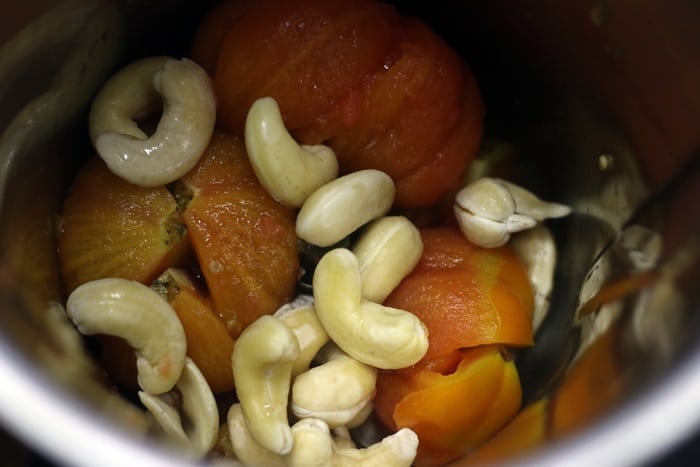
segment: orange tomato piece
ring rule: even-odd
[[[176,201],[165,187],[146,188],[130,184],[112,173],[101,159],[95,156],[80,170],[73,182],[64,203],[58,226],[58,252],[63,282],[68,292],[88,281],[109,277],[119,277],[149,284],[166,268],[183,262],[190,252],[185,230]]]
[[[259,316],[272,313],[293,298],[299,271],[299,262],[293,212],[276,202],[258,182],[247,158],[243,144],[239,139],[222,132],[216,132],[207,150],[198,164],[182,181],[192,193],[183,216],[196,255],[216,312],[226,324],[232,336],[236,336]]]
[[[385,301],[386,305],[410,311],[420,318],[429,330],[429,348],[422,362],[428,362],[462,348],[490,344],[531,345],[533,341],[532,321],[533,297],[529,281],[517,257],[506,247],[493,250],[480,248],[467,241],[458,230],[447,228],[421,230],[424,247],[424,253],[416,268],[402,281]]]
[[[383,170],[396,181],[396,202],[398,206],[432,205],[450,189],[457,186],[460,178],[478,148],[481,136],[482,105],[474,78],[458,57],[443,40],[418,20],[408,19],[403,21],[398,29],[400,40],[396,50],[388,59],[386,66],[365,77],[361,87],[348,92],[329,113],[318,118],[316,123],[305,132],[300,133],[301,139],[316,142],[324,141],[337,152],[341,169],[345,173],[368,168]],[[469,107],[462,105],[468,101]]]
[[[277,100],[286,124],[292,131],[309,125],[317,116],[327,112],[333,102],[349,89],[355,88],[366,74],[381,66],[392,44],[397,16],[391,7],[380,2],[368,0],[269,0],[259,2],[237,21],[223,40],[215,73],[215,87],[219,102],[219,123],[236,134],[241,134],[248,109],[256,99],[270,95]]]
[[[379,372],[375,407],[381,421],[393,430],[408,427],[415,431],[420,440],[416,462],[418,466],[439,465],[454,459],[473,447],[481,443],[500,429],[516,414],[520,407],[522,395],[517,371],[512,361],[505,359],[499,346],[486,346],[462,351],[462,359],[454,372],[447,374],[426,370],[406,375],[401,370],[390,372]]]
[[[187,342],[187,354],[197,366],[209,384],[214,393],[218,393],[233,390],[234,384],[231,362],[234,342],[226,326],[213,310],[211,304],[193,285],[178,283],[169,301],[181,322],[184,329]]]
[[[257,3],[236,19],[221,43],[214,79],[219,103],[219,124],[236,134],[242,134],[247,111],[256,99],[270,95],[278,101],[286,126],[301,144],[328,144],[336,153],[342,174],[371,167],[386,172],[396,182],[396,205],[400,207],[432,206],[458,185],[463,173],[476,153],[482,137],[484,109],[475,77],[449,45],[419,20],[399,17],[393,7],[375,0],[264,0]],[[217,29],[205,22],[202,29]]]

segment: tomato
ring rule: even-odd
[[[416,465],[435,465],[447,462],[478,446],[507,424],[520,408],[522,395],[518,373],[513,363],[505,354],[504,345],[528,345],[532,343],[533,296],[529,280],[518,258],[508,247],[485,249],[469,243],[455,226],[421,229],[424,250],[419,263],[385,301],[385,305],[404,309],[417,315],[429,331],[429,348],[424,358],[412,367],[379,373],[375,406],[379,419],[390,429],[409,427],[417,433],[420,441]]]
[[[288,128],[293,131],[308,126],[315,117],[328,111],[332,103],[347,91],[359,85],[364,75],[381,66],[392,44],[397,16],[391,8],[381,3],[369,0],[306,0],[302,1],[280,0],[268,0],[257,3],[230,28],[221,45],[215,76],[215,87],[219,105],[219,124],[241,135],[247,111],[256,99],[270,95],[277,100]]]
[[[182,216],[215,310],[227,326],[232,336],[236,337],[243,329],[262,315],[271,314],[294,297],[299,271],[299,263],[293,211],[284,207],[273,199],[259,183],[248,160],[241,140],[221,131],[216,131],[205,153],[193,170],[181,179],[182,184],[191,195]]]
[[[434,228],[421,230],[424,252],[417,266],[397,287],[385,301],[385,305],[407,310],[417,315],[429,330],[429,350],[421,362],[426,363],[462,348],[488,344],[531,345],[533,341],[532,318],[534,300],[529,280],[516,255],[507,247],[488,249],[478,247],[468,242],[457,228]]]
[[[264,0],[248,6],[242,15],[235,8],[217,21],[205,20],[198,32],[197,50],[219,51],[214,74],[218,105],[218,124],[236,134],[242,135],[247,112],[255,99],[270,96],[277,100],[287,128],[303,144],[326,144],[335,150],[342,174],[371,167],[386,172],[396,182],[396,205],[402,207],[431,206],[457,187],[465,170],[477,151],[482,137],[484,111],[478,86],[472,73],[445,41],[418,20],[399,16],[393,7],[375,0]],[[202,62],[210,62],[209,53],[197,52]],[[221,30],[228,22],[230,27],[222,39]]]
[[[446,374],[429,370],[406,372],[402,370],[379,372],[375,408],[380,419],[387,427],[394,430],[407,427],[415,431],[420,441],[415,465],[438,465],[452,460],[486,440],[501,428],[516,414],[520,407],[522,395],[517,371],[512,361],[504,357],[499,345],[477,347],[461,351],[461,359],[454,371]]]

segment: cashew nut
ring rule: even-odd
[[[292,367],[292,379],[296,378],[296,376],[308,370],[311,362],[322,347],[329,341],[329,337],[318,318],[312,304],[303,305],[297,308],[293,308],[295,301],[291,304],[285,305],[276,312],[273,316],[281,320],[293,332],[297,339],[299,346],[300,352]],[[306,301],[299,300],[300,303],[306,303]]]
[[[366,223],[387,213],[393,204],[395,189],[393,181],[386,173],[372,169],[368,169],[355,172],[336,179],[324,185],[308,197],[297,216],[296,231],[299,237],[311,244],[324,247],[333,245]]]
[[[235,345],[232,357],[232,365],[237,393],[247,425],[253,438],[263,447],[275,453],[283,455],[291,450],[293,440],[287,417],[288,396],[290,387],[292,366],[299,355],[299,345],[293,332],[280,320],[265,314],[247,327],[239,337]]]
[[[336,448],[355,448],[357,447],[348,428],[349,427],[337,427],[331,430],[333,435],[333,438]]]
[[[284,456],[274,453],[263,447],[252,437],[246,423],[240,404],[235,404],[230,407],[227,416],[227,421],[230,439],[233,450],[237,458],[247,467],[285,467]]]
[[[156,396],[140,391],[138,395],[140,400],[153,416],[167,434],[184,446],[188,446],[192,452],[199,456],[203,456],[209,452],[216,443],[219,425],[219,418],[217,405],[213,394],[205,378],[192,360],[187,358],[183,371],[176,385],[182,397],[182,410],[189,421],[190,430],[185,431],[178,409],[172,405],[162,396]]]
[[[213,133],[216,116],[216,102],[210,78],[200,66],[187,59],[177,60],[164,57],[157,57],[136,61],[116,73],[104,86],[93,101],[89,118],[90,132],[93,144],[112,172],[131,183],[147,187],[167,184],[181,177],[195,165],[205,150]],[[162,95],[163,111],[155,133],[149,137],[141,130],[133,119],[141,117],[158,105],[158,95]]]
[[[335,448],[335,455],[336,460],[335,465],[339,467],[350,467],[373,466],[380,465],[390,467],[410,467],[415,459],[419,442],[418,435],[408,428],[403,428],[395,433],[386,437],[381,441],[363,449],[343,448]]]
[[[357,361],[343,352],[334,345],[328,345],[320,353],[318,357],[323,363],[299,375],[294,382],[292,388],[292,403],[291,408],[294,414],[301,418],[318,418],[324,421],[332,428],[343,426],[351,421],[362,423],[355,418],[361,413],[366,413],[366,407],[371,405],[375,390],[377,372],[375,368]]]
[[[544,202],[528,191],[514,184],[501,179],[489,178],[482,178],[462,188],[456,196],[454,210],[460,228],[466,237],[475,244],[488,248],[501,246],[509,240],[512,233],[529,229],[535,226],[537,222],[549,218],[562,217],[569,214],[571,210],[568,206],[555,203]]]
[[[378,303],[382,303],[404,277],[410,273],[419,261],[423,251],[423,243],[418,229],[406,218],[402,216],[391,216],[378,219],[369,224],[363,232],[352,250],[358,259],[362,281],[362,292],[365,299]]]
[[[557,257],[557,251],[553,236],[549,229],[542,224],[513,238],[510,245],[523,264],[526,270],[534,291],[533,331],[537,329],[546,315],[549,306]]]
[[[307,418],[299,421],[293,425],[291,429],[294,437],[294,443],[293,448],[286,457],[286,462],[289,467],[326,467],[334,465],[333,439],[328,425],[323,420],[312,418]]]
[[[338,162],[332,149],[323,145],[299,145],[288,132],[284,124],[277,101],[271,97],[264,97],[254,102],[247,115],[245,126],[245,144],[251,164],[261,184],[276,200],[288,207],[295,208],[300,207],[310,194],[326,183],[336,178],[338,174]]]
[[[67,313],[82,334],[106,334],[123,338],[135,349],[137,356],[138,381],[141,388],[150,394],[159,394],[169,391],[177,382],[184,368],[186,356],[186,339],[184,330],[175,312],[170,305],[153,290],[138,282],[117,278],[105,278],[85,283],[74,290],[69,297],[67,303]]]
[[[305,466],[361,467],[368,466],[410,467],[414,460],[417,453],[418,437],[412,430],[405,428],[385,438],[380,442],[363,449],[348,447],[340,447],[335,444],[328,426],[321,419],[306,418],[299,421],[291,428],[294,435],[294,448],[287,458],[288,465],[292,467]]]
[[[358,260],[349,249],[337,248],[325,254],[318,263],[313,279],[313,288],[316,311],[320,320],[330,337],[342,350],[361,362],[382,369],[394,369],[407,367],[414,364],[424,356],[428,348],[428,332],[422,322],[414,315],[406,311],[381,305],[362,298],[362,286]]]

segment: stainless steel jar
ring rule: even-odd
[[[573,205],[576,214],[553,225],[560,251],[551,308],[537,337],[537,345],[517,356],[527,401],[553,396],[570,362],[585,339],[610,325],[619,327],[615,358],[620,358],[625,377],[598,382],[601,392],[609,385],[621,385],[619,398],[586,426],[508,461],[520,465],[638,465],[655,459],[700,429],[699,260],[700,190],[700,6],[694,2],[650,0],[625,1],[497,2],[439,1],[423,7],[396,2],[404,11],[424,17],[460,51],[477,73],[487,106],[487,139],[511,143],[519,149],[523,179],[545,196]],[[182,1],[142,1],[72,0],[21,11],[21,1],[11,1],[16,21],[4,19],[0,63],[0,327],[0,421],[9,431],[50,458],[69,465],[187,465],[187,461],[160,445],[145,440],[146,417],[107,386],[59,306],[65,298],[58,277],[53,224],[70,177],[88,150],[85,110],[105,77],[130,58],[151,53],[184,54],[189,35],[208,4]],[[648,253],[649,239],[661,244],[654,267],[659,277],[652,285],[615,299],[617,322],[606,321],[602,304],[589,313],[580,313],[583,291],[626,277],[640,267],[633,259]],[[636,243],[628,244],[630,228],[646,233]]]

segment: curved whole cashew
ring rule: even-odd
[[[320,349],[329,341],[329,337],[318,318],[313,305],[309,304],[294,308],[293,301],[292,304],[285,305],[276,312],[273,316],[281,320],[293,332],[297,339],[300,351],[298,356],[293,365],[291,375],[293,379],[302,373],[308,370],[312,361]]]
[[[405,276],[409,274],[418,263],[423,251],[423,245],[420,233],[410,220],[402,216],[390,216],[381,218],[371,222],[362,233],[359,239],[352,249],[359,262],[362,281],[362,291],[364,298],[373,302],[382,303]]]
[[[299,145],[288,132],[284,124],[277,102],[271,97],[264,97],[254,102],[247,115],[245,126],[245,144],[251,164],[260,182],[273,197],[281,203],[292,208],[300,207],[312,192],[336,178],[338,174],[338,162],[332,149],[323,145]]]
[[[413,365],[424,356],[428,348],[428,332],[422,322],[414,315],[406,311],[381,305],[362,298],[362,286],[358,261],[354,254],[349,250],[337,247],[325,254],[318,263],[313,278],[313,288],[316,311],[320,320],[330,337],[342,350],[361,362],[382,369],[394,369],[407,367]]]
[[[227,422],[231,444],[235,455],[246,467],[285,467],[285,463],[284,456],[272,452],[258,444],[249,431],[240,404],[235,404],[230,407],[227,416]]]
[[[67,300],[67,313],[82,334],[106,334],[123,338],[135,349],[137,356],[138,381],[141,388],[150,394],[159,394],[169,391],[178,381],[185,365],[186,355],[186,338],[183,327],[171,306],[153,290],[138,282],[116,278],[105,278],[83,284],[73,291]]]
[[[294,447],[287,457],[289,467],[314,466],[365,467],[365,466],[410,467],[414,460],[417,453],[418,437],[413,431],[407,428],[402,429],[367,448],[361,449],[349,447],[342,447],[335,444],[330,430],[327,424],[321,420],[312,418],[299,420],[292,428],[294,436]]]
[[[347,425],[351,421],[359,424],[364,420],[357,420],[358,414],[366,414],[366,406],[372,406],[372,401],[375,391],[377,372],[375,368],[357,361],[343,352],[334,345],[328,345],[320,352],[318,359],[324,363],[314,367],[298,376],[292,385],[292,402],[291,409],[296,416],[302,418],[317,418],[326,422],[330,428],[334,428]]]
[[[288,396],[290,387],[292,366],[299,355],[299,347],[297,339],[290,329],[280,320],[268,315],[264,315],[256,320],[243,331],[236,342],[232,358],[232,364],[237,393],[247,425],[253,438],[263,447],[277,454],[286,454],[292,447],[293,440],[287,417]]]
[[[501,179],[489,178],[482,178],[466,186],[459,191],[455,198],[454,211],[461,230],[470,241],[480,246],[489,248],[501,246],[509,240],[512,233],[529,229],[535,226],[537,222],[549,218],[563,217],[571,212],[570,208],[564,205],[542,201],[533,194],[519,186]]]
[[[182,374],[176,385],[182,397],[182,410],[190,422],[191,428],[188,433],[183,427],[182,421],[177,408],[168,403],[162,396],[156,396],[140,391],[138,395],[141,401],[168,435],[182,444],[189,447],[196,455],[203,456],[209,452],[216,443],[219,426],[219,416],[216,400],[205,378],[192,360],[187,358]]]
[[[131,183],[147,187],[167,184],[181,177],[195,165],[205,150],[213,133],[216,116],[216,102],[210,78],[200,66],[187,59],[177,60],[164,57],[157,57],[136,61],[118,72],[107,82],[93,101],[89,118],[91,139],[98,153],[105,161],[112,172]],[[139,129],[134,120],[157,105],[159,95],[163,96],[163,111],[155,133],[149,137]]]
[[[298,214],[296,224],[296,232],[299,237],[311,244],[324,247],[333,245],[366,223],[387,213],[393,204],[395,189],[393,181],[387,174],[378,170],[368,169],[355,172],[336,179],[322,186],[308,197]]]

